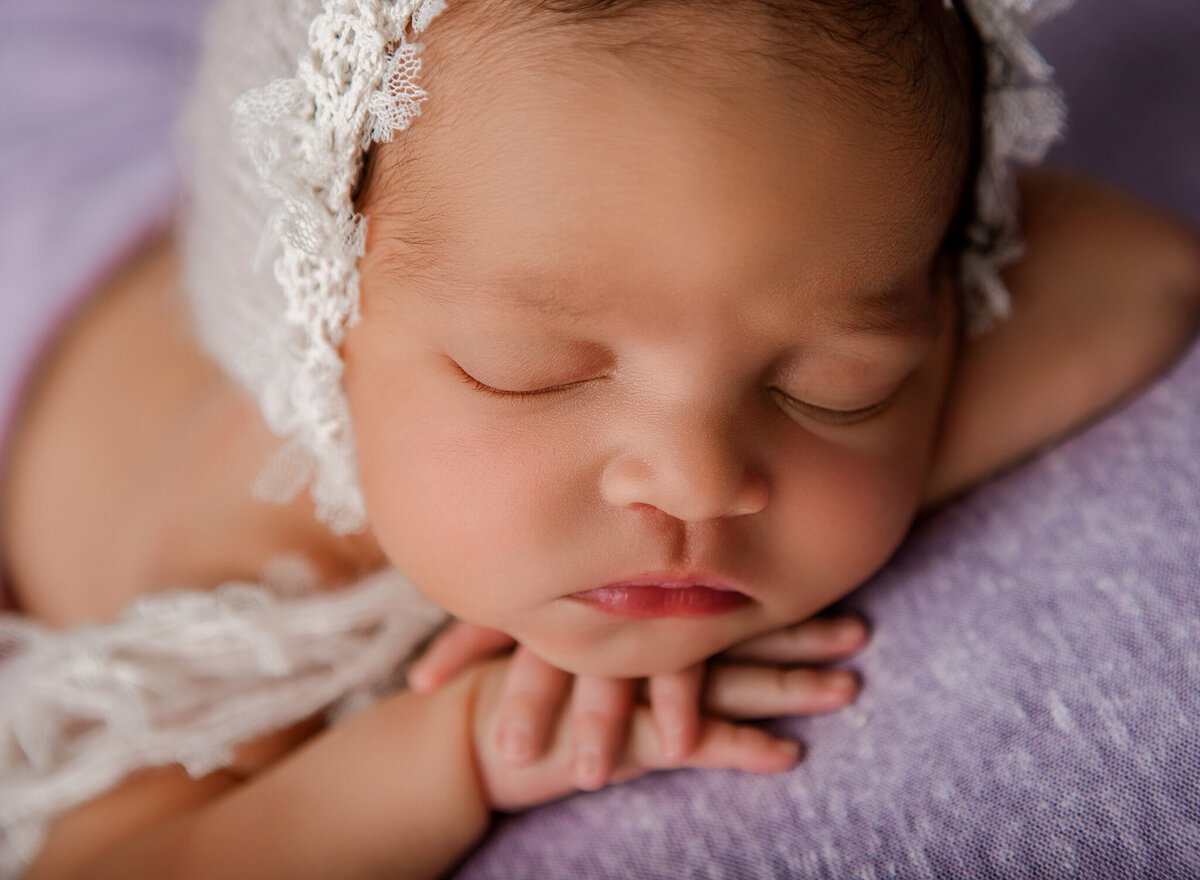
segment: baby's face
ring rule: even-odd
[[[634,76],[627,69],[545,72],[513,65],[489,70],[486,85],[442,81],[431,92],[414,168],[397,170],[402,189],[371,197],[369,252],[362,262],[362,319],[345,344],[346,379],[373,539],[425,594],[460,618],[506,631],[554,664],[579,673],[631,676],[678,670],[754,635],[804,619],[856,587],[883,564],[904,536],[921,498],[953,359],[955,332],[952,286],[937,254],[959,190],[954,173],[939,181],[926,147],[853,111],[819,88],[789,95],[750,74],[728,94]]]

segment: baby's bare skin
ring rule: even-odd
[[[1069,173],[1049,170],[1027,175],[1022,185],[1022,223],[1027,243],[1026,253],[1005,275],[1013,297],[1012,316],[986,334],[966,342],[948,403],[935,465],[927,490],[926,504],[938,504],[1103,413],[1168,367],[1195,336],[1200,314],[1200,243],[1193,229],[1112,186]]]
[[[249,486],[278,441],[266,427],[255,405],[199,350],[189,330],[178,281],[179,265],[173,241],[156,241],[101,288],[56,345],[28,399],[13,438],[5,483],[3,542],[18,601],[25,612],[55,626],[112,618],[137,596],[172,585],[206,588],[239,576],[257,581],[268,559],[292,552],[307,557],[330,584],[344,583],[385,563],[356,537],[336,538],[316,520],[306,494],[287,507],[253,500]],[[61,554],[62,545],[79,549]]]

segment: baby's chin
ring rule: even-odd
[[[518,640],[548,663],[576,675],[616,678],[640,678],[680,672],[706,660],[733,645],[733,641],[708,639],[690,640],[683,645],[672,639],[607,639],[585,645],[563,645],[563,638],[541,639],[531,634]]]
[[[635,679],[680,672],[708,659],[708,655],[681,658],[677,657],[645,657],[623,658],[575,656],[549,656],[535,651],[551,664],[575,675],[626,679]]]

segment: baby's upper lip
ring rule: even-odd
[[[704,572],[680,572],[664,571],[646,573],[604,584],[594,589],[617,589],[635,587],[654,587],[664,589],[680,589],[701,587],[720,591],[740,593],[747,596],[747,591],[733,579],[726,576]]]

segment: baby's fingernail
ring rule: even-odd
[[[601,776],[601,764],[599,754],[592,749],[585,749],[575,754],[572,762],[571,775],[577,787],[583,790],[594,790],[603,786],[605,780]]]
[[[822,684],[822,690],[828,698],[839,703],[850,699],[856,694],[859,688],[859,680],[855,674],[847,670],[834,670],[827,674]]]
[[[799,744],[793,741],[787,740],[776,740],[775,749],[779,756],[790,764],[798,762],[802,754],[802,750]]]
[[[684,730],[680,727],[671,727],[663,730],[661,736],[664,758],[669,762],[674,763],[681,762],[686,756],[684,746]]]
[[[840,641],[847,641],[860,638],[865,634],[865,628],[863,623],[858,618],[850,617],[840,619],[836,622],[833,628],[833,636]]]
[[[502,728],[499,734],[498,746],[503,757],[511,764],[521,764],[526,763],[532,759],[532,741],[529,731],[520,725],[511,724]]]

